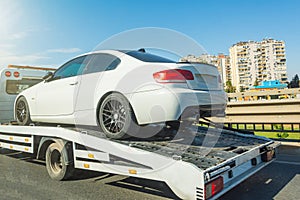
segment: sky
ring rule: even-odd
[[[125,0],[45,0],[0,0],[0,67],[11,64],[58,67],[66,61],[75,56],[95,49],[100,43],[117,34],[134,29],[148,27],[156,27],[164,29],[173,30],[186,36],[193,40],[203,47],[207,53],[212,54],[224,53],[228,55],[230,46],[240,41],[259,41],[265,38],[271,38],[285,41],[288,75],[290,80],[296,74],[300,74],[300,64],[299,60],[300,46],[300,0],[253,0],[249,1],[233,0]],[[166,40],[167,36],[160,40]]]

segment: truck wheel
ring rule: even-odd
[[[63,144],[56,143],[52,143],[48,148],[46,152],[46,167],[49,175],[52,179],[57,180],[65,180],[69,178],[73,175],[74,169],[74,167],[72,163],[71,164],[67,164],[68,156],[67,150]]]
[[[134,115],[131,107],[129,103],[126,98],[122,95],[117,93],[114,93],[109,95],[105,98],[100,106],[98,114],[99,124],[100,127],[105,134],[108,138],[119,139],[123,139],[128,137],[127,133],[130,131],[133,131],[133,127],[137,128],[137,124],[136,124]]]
[[[17,121],[19,125],[29,125],[32,121],[31,122],[29,107],[25,97],[22,96],[17,100],[15,108],[15,116]]]

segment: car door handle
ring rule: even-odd
[[[77,85],[79,83],[77,82],[73,82],[75,83],[70,83],[71,86]]]

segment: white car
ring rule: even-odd
[[[193,117],[200,114],[201,116],[224,115],[226,97],[217,68],[211,65],[198,63],[193,64],[176,62],[159,56],[148,53],[143,49],[136,51],[104,50],[89,53],[78,56],[63,65],[53,73],[49,73],[42,82],[20,93],[15,102],[15,117],[19,124],[27,125],[33,122],[39,122],[61,124],[76,124],[94,126],[99,126],[108,137],[118,139],[127,137],[134,128],[157,123],[166,123],[178,128],[179,121],[185,118]]]

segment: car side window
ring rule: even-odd
[[[121,60],[117,57],[110,54],[100,53],[98,54],[94,54],[86,67],[83,72],[83,74],[87,74],[100,72],[112,70],[114,69],[120,64]]]
[[[53,78],[54,80],[59,79],[66,78],[79,75],[83,73],[82,72],[88,62],[89,58],[89,56],[81,56],[83,57],[76,58],[68,62],[58,69],[54,74]]]

